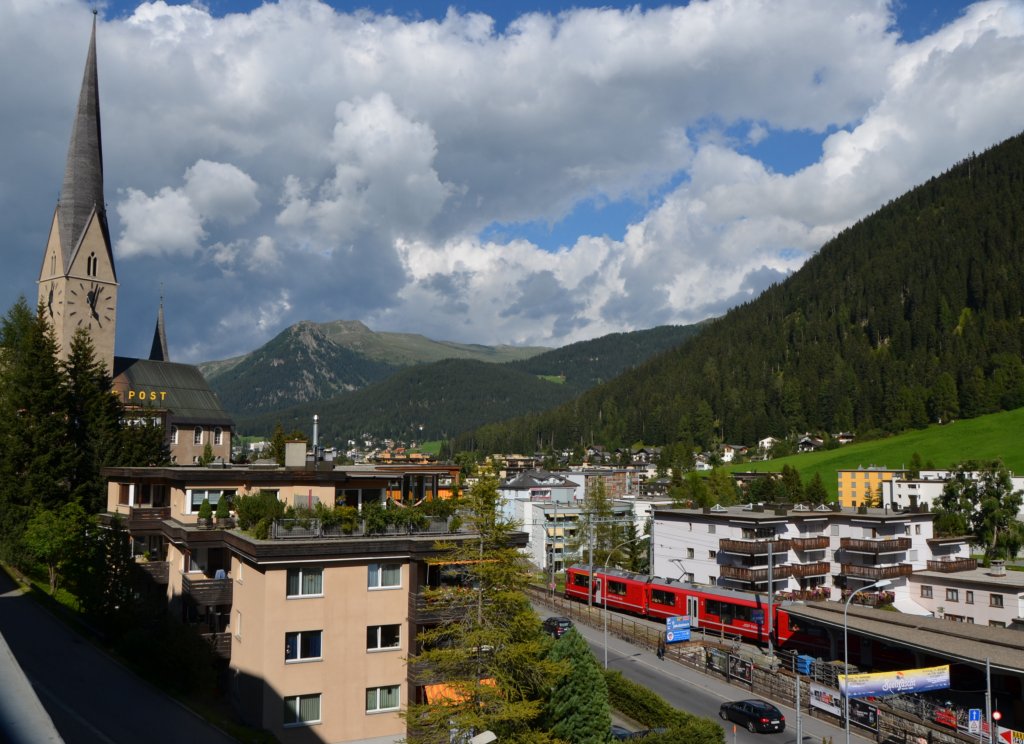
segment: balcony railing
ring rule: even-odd
[[[132,530],[137,530],[149,528],[156,528],[160,522],[170,518],[171,514],[171,507],[130,507],[127,520],[127,527]]]
[[[977,559],[971,558],[959,558],[961,559],[931,560],[926,561],[927,570],[948,573],[972,570],[976,569],[978,564]]]
[[[169,580],[169,563],[166,561],[137,561],[136,566],[155,583],[166,585]]]
[[[430,624],[456,620],[465,616],[471,609],[475,608],[479,597],[478,593],[468,587],[446,587],[442,589],[430,590],[430,597],[423,591],[411,593],[410,598],[410,608],[412,617],[417,624]]]
[[[840,538],[840,548],[850,551],[875,554],[884,553],[902,552],[911,549],[912,539],[905,537],[899,538],[873,539]]]
[[[791,541],[787,539],[763,540],[748,540],[720,539],[719,544],[719,551],[749,555],[768,555],[770,545],[772,554],[782,555],[789,551]]]
[[[768,568],[754,568],[724,565],[720,567],[720,574],[722,578],[732,579],[747,582],[768,582]],[[791,566],[785,565],[773,567],[772,574],[772,581],[786,578],[791,575]]]
[[[230,578],[218,579],[196,579],[187,574],[183,578],[183,593],[191,597],[198,606],[208,606],[231,605],[233,597],[233,583]]]
[[[801,551],[828,549],[830,545],[830,538],[826,536],[813,537],[791,538],[792,546],[794,550]]]
[[[221,633],[209,633],[199,634],[202,639],[209,643],[214,654],[218,657],[224,659],[230,659],[232,645],[230,632],[223,632]]]
[[[914,572],[911,564],[902,564],[883,566],[874,566],[845,563],[841,565],[841,573],[850,577],[869,579],[873,581],[896,578],[910,575]]]
[[[831,568],[831,564],[826,561],[804,564],[793,564],[789,566],[792,576],[798,578],[803,578],[813,576],[829,575]]]

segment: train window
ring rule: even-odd
[[[721,608],[722,604],[720,601],[708,599],[706,602],[706,613],[710,615],[719,616],[721,615]]]
[[[666,590],[652,589],[650,603],[671,607],[675,606],[675,594]]]
[[[626,596],[627,586],[624,582],[608,580],[607,585],[607,590],[608,594],[612,594],[620,596]]]
[[[574,586],[581,587],[585,588],[589,586],[589,576],[585,574],[576,574],[573,578],[573,582]]]

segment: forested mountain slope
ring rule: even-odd
[[[487,364],[476,360],[450,359],[405,369],[369,387],[333,397],[327,396],[283,410],[233,411],[241,432],[269,434],[279,421],[286,428],[308,428],[313,415],[319,413],[326,442],[358,438],[364,433],[388,437],[426,439],[447,438],[480,425],[546,409],[571,399],[603,378],[614,377],[629,367],[688,340],[696,333],[698,326],[666,326],[647,330],[616,334],[573,344],[523,360],[504,364]]]
[[[403,367],[450,358],[459,358],[493,362],[504,362],[524,359],[548,350],[542,347],[485,346],[432,340],[416,334],[374,332],[360,322],[339,320],[325,323],[304,321],[287,328],[266,344],[253,352],[234,358],[203,363],[199,366],[226,409],[234,415],[244,417],[279,410],[303,403],[324,400],[387,378]]]
[[[490,451],[530,450],[540,442],[566,446],[596,442],[613,447],[639,441],[656,444],[683,440],[705,448],[715,441],[751,444],[761,437],[808,430],[899,431],[940,419],[965,418],[1024,405],[1022,289],[1024,282],[1024,138],[1017,136],[917,187],[834,238],[791,277],[707,326],[697,338],[550,412],[483,429],[459,439],[455,446]]]

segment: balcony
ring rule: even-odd
[[[746,540],[720,539],[719,544],[719,551],[748,555],[768,555],[770,545],[772,554],[783,555],[789,551],[791,541],[787,539],[763,540]]]
[[[767,567],[761,568],[754,568],[724,565],[720,567],[720,576],[724,578],[747,582],[768,582],[768,571]],[[772,581],[783,579],[790,576],[792,567],[787,565],[781,565],[773,568],[772,573]]]
[[[183,577],[183,593],[192,598],[196,605],[210,607],[222,605],[231,605],[233,597],[233,584],[230,578],[217,579],[199,578],[194,578],[186,573]]]
[[[971,558],[962,558],[958,559],[951,559],[929,560],[926,562],[927,570],[945,573],[951,573],[963,571],[974,570],[977,568],[977,559]]]
[[[215,656],[224,659],[230,659],[231,655],[231,632],[223,632],[221,633],[206,633],[200,634],[200,637],[209,644]]]
[[[137,561],[135,566],[154,583],[164,585],[168,584],[169,578],[169,563],[165,561]]]
[[[454,621],[464,617],[475,607],[479,594],[470,587],[453,587],[449,586],[441,589],[429,589],[429,597],[426,591],[415,592],[410,594],[410,614],[415,623],[427,625],[431,624]]]
[[[126,527],[133,532],[137,532],[147,530],[157,530],[162,521],[170,518],[171,514],[171,507],[130,507],[126,523]]]
[[[830,545],[830,538],[826,536],[821,536],[817,537],[813,537],[791,538],[792,549],[799,551],[816,550],[828,549]]]
[[[820,562],[801,564],[795,564],[788,566],[793,577],[798,578],[804,578],[814,576],[829,575],[831,568],[831,564],[825,560]]]
[[[841,573],[846,576],[874,581],[897,578],[910,575],[914,572],[911,564],[900,564],[884,566],[875,566],[843,563],[841,567]]]
[[[911,548],[912,542],[908,537],[880,539],[866,539],[840,538],[840,548],[852,552],[875,554],[886,553],[905,552]]]

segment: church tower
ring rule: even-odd
[[[61,358],[67,358],[73,336],[80,327],[88,332],[95,348],[96,360],[104,362],[109,373],[113,372],[117,291],[118,287],[103,195],[103,171],[96,49],[96,15],[94,11],[92,31],[76,115],[73,123],[63,183],[51,226],[39,278],[39,302],[53,327]]]

